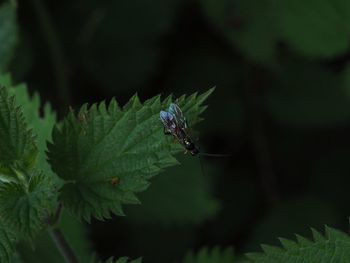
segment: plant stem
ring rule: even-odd
[[[56,227],[49,230],[49,232],[51,237],[55,243],[55,244],[64,258],[67,263],[79,263],[79,262],[71,247],[66,240],[63,234],[59,228]]]
[[[55,213],[49,220],[49,224],[52,226],[54,226],[54,225],[59,223],[63,207],[63,204],[61,203],[59,203],[57,209]]]
[[[69,245],[62,232],[57,225],[59,222],[61,215],[63,207],[63,203],[59,203],[55,213],[51,216],[48,217],[48,219],[47,223],[51,226],[48,231],[49,231],[50,235],[56,246],[67,263],[78,263],[78,260],[75,254],[70,245]]]

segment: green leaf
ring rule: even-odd
[[[305,56],[320,58],[328,58],[343,54],[348,50],[350,41],[350,3],[346,0],[311,0],[307,1],[297,0],[239,0],[235,1],[229,0],[200,0],[203,11],[231,42],[248,58],[259,63],[272,64],[277,62],[277,43],[284,41],[294,50]]]
[[[332,126],[340,126],[346,124],[350,118],[350,110],[349,106],[350,98],[347,96],[342,83],[338,75],[318,65],[311,63],[297,63],[293,62],[287,66],[280,76],[279,80],[276,81],[276,86],[271,88],[267,94],[266,102],[268,110],[272,117],[279,123],[300,128],[308,128],[321,127],[326,128]]]
[[[0,75],[0,85],[6,86],[8,88],[9,94],[15,96],[17,104],[21,106],[22,111],[29,128],[37,135],[36,142],[37,140],[37,146],[39,151],[36,163],[36,167],[42,170],[47,174],[53,174],[49,165],[46,159],[46,141],[51,141],[51,135],[53,127],[56,121],[56,114],[53,112],[49,103],[47,103],[44,105],[42,114],[40,116],[40,108],[41,104],[40,99],[38,94],[36,93],[31,97],[25,84],[14,85],[11,78],[9,74]]]
[[[325,58],[335,56],[343,53],[347,51],[349,46],[350,28],[349,23],[350,9],[350,5],[349,1],[343,0],[310,0],[306,1],[298,0],[277,0],[276,3],[278,7],[279,23],[281,33],[290,46],[302,54],[308,56]]]
[[[254,250],[258,248],[261,241],[274,245],[279,243],[276,237],[287,236],[294,233],[299,233],[306,236],[309,232],[309,226],[321,227],[325,224],[333,224],[337,222],[336,211],[332,205],[327,199],[323,200],[314,196],[305,196],[305,197],[289,200],[277,206],[264,216],[254,228],[250,237],[252,239],[247,243],[248,250]],[[294,219],[287,224],[284,223],[292,217]]]
[[[53,195],[50,183],[46,176],[36,171],[32,171],[29,175],[29,180],[28,185],[24,185],[10,182],[0,184],[0,198],[1,202],[0,209],[1,218],[5,224],[17,234],[29,238],[33,238],[36,233],[46,224],[45,220],[47,219],[48,213],[52,207]]]
[[[153,179],[151,185],[148,190],[139,195],[142,203],[142,207],[137,207],[131,206],[127,208],[128,219],[136,223],[141,223],[160,224],[164,225],[175,224],[179,225],[184,224],[198,224],[214,216],[218,210],[219,205],[212,195],[210,189],[210,182],[207,176],[203,176],[200,161],[198,158],[187,155],[179,158],[182,165],[170,168],[163,174]]]
[[[0,138],[1,136],[0,145],[0,164],[4,166],[12,166],[19,163],[22,168],[31,168],[34,164],[38,151],[33,132],[29,130],[22,111],[20,107],[17,106],[14,96],[11,96],[6,88],[0,85]]]
[[[227,36],[236,47],[248,58],[259,63],[271,64],[276,62],[277,48],[277,44],[280,37],[280,33],[278,30],[276,20],[276,11],[274,6],[271,2],[271,0],[239,0],[237,2],[234,16],[240,21],[241,26],[235,29],[234,26],[230,25],[232,29],[227,31]]]
[[[14,256],[15,250],[15,244],[17,240],[16,235],[12,232],[2,223],[0,223],[0,262],[5,263],[11,263]]]
[[[275,7],[271,0],[238,0],[234,1],[230,0],[200,0],[201,6],[204,13],[212,22],[216,26],[218,27],[229,42],[249,59],[259,63],[271,64],[276,62],[276,45],[280,34],[276,22],[277,20]]]
[[[16,5],[12,2],[8,1],[0,6],[0,73],[3,73],[6,69],[9,63],[12,58],[16,45],[18,41],[18,32],[16,18],[17,20],[16,11]]]
[[[313,242],[299,236],[296,243],[290,243],[293,241],[286,242],[286,240],[282,241],[283,248],[279,248],[270,246],[263,246],[264,253],[255,253],[246,255],[254,262],[259,263],[275,262],[292,263],[299,263],[308,262],[327,263],[332,262],[345,263],[350,261],[350,239],[348,235],[332,228],[326,227],[325,236],[320,239],[320,233],[315,234],[315,230],[313,230],[315,238]]]
[[[180,147],[170,142],[174,140],[163,134],[163,127],[159,119],[159,113],[161,109],[165,109],[171,102],[170,96],[162,104],[158,95],[142,104],[135,95],[124,107],[120,108],[114,98],[107,107],[104,101],[98,105],[94,104],[89,108],[85,104],[76,116],[72,111],[65,119],[60,127],[56,126],[53,133],[53,143],[48,145],[48,155],[53,171],[66,182],[61,191],[60,197],[66,208],[79,217],[89,221],[92,215],[98,219],[109,218],[111,213],[123,215],[122,204],[135,204],[140,203],[134,194],[145,190],[149,184],[148,180],[166,167],[177,164],[176,159],[170,154],[179,151]],[[214,89],[200,95],[194,94],[188,97],[183,96],[179,98],[178,103],[182,108],[191,126],[201,120],[199,114],[203,112],[206,107],[201,105]]]
[[[218,247],[216,247],[210,250],[206,248],[204,248],[196,254],[190,253],[188,253],[182,262],[183,263],[232,263],[236,262],[233,250],[232,248],[228,248],[224,250],[223,250]]]

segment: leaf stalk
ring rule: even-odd
[[[54,227],[49,230],[50,235],[55,244],[64,258],[67,263],[79,263],[79,262],[74,252],[71,247],[68,243],[60,229],[58,227]]]

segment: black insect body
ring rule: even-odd
[[[164,126],[164,133],[173,135],[176,139],[186,150],[190,152],[192,156],[197,156],[200,152],[198,148],[195,144],[191,138],[188,133],[188,127],[186,119],[178,105],[172,102],[169,107],[168,111],[160,111],[160,118]]]

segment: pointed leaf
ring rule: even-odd
[[[327,58],[342,54],[348,50],[349,43],[350,29],[349,24],[350,6],[349,2],[345,0],[337,0],[333,1],[327,0],[310,0],[306,1],[294,0],[280,0],[275,2],[278,6],[279,24],[281,32],[291,47],[298,51],[302,54],[307,56]]]
[[[291,240],[284,238],[279,238],[279,239],[281,243],[285,249],[292,249],[298,247],[298,244],[295,242]]]
[[[33,165],[38,151],[37,148],[32,131],[28,129],[24,116],[20,107],[18,107],[13,96],[10,96],[8,91],[3,85],[0,89],[0,138],[1,136],[0,145],[0,164],[7,166],[11,166],[18,162],[23,168],[31,168]]]
[[[5,263],[10,263],[13,257],[14,257],[15,247],[15,243],[17,240],[16,235],[8,229],[5,225],[1,224],[0,225],[0,262]]]
[[[160,110],[168,106],[161,103],[158,97],[147,101],[143,105],[139,100],[135,95],[121,110],[113,99],[108,107],[104,103],[91,105],[90,109],[84,105],[78,114],[71,112],[60,127],[56,126],[53,132],[53,144],[48,145],[49,151],[48,155],[52,168],[66,183],[61,190],[61,198],[66,208],[79,217],[89,221],[92,216],[101,219],[110,217],[111,212],[116,214],[123,215],[122,204],[133,203],[138,203],[135,193],[145,190],[149,184],[148,180],[166,167],[177,164],[176,160],[171,154],[181,149],[178,144],[171,143],[172,139],[163,134],[163,127],[159,117]],[[183,106],[183,110],[191,126],[199,121],[198,112],[201,112],[203,99],[197,96],[179,99],[179,104]]]
[[[151,185],[148,190],[139,195],[142,207],[131,206],[127,208],[127,214],[129,219],[136,224],[161,224],[165,226],[173,225],[198,224],[215,216],[219,209],[219,202],[213,197],[210,181],[207,176],[203,176],[200,162],[197,158],[187,155],[180,155],[178,158],[182,165],[168,168],[166,173],[153,179]]]
[[[313,228],[311,228],[311,229],[313,236],[314,241],[325,241],[325,237],[316,230]]]
[[[46,141],[51,139],[51,135],[53,127],[56,121],[56,114],[53,112],[49,103],[46,103],[43,108],[43,112],[44,113],[40,114],[40,109],[41,105],[39,95],[35,93],[31,98],[25,84],[14,85],[10,75],[6,74],[7,75],[0,75],[0,84],[7,87],[10,94],[15,96],[17,105],[21,105],[22,111],[28,126],[37,135],[38,159],[36,163],[36,167],[43,170],[47,174],[52,174],[51,169],[46,159]]]
[[[266,253],[261,253],[248,254],[247,257],[256,263],[278,262],[289,263],[295,263],[312,262],[323,263],[336,262],[343,263],[350,262],[350,240],[349,236],[342,232],[331,228],[326,228],[326,238],[315,238],[315,242],[312,242],[303,237],[297,235],[298,243],[295,244],[285,240],[283,242],[285,249],[277,249],[269,247],[265,247],[264,252]]]
[[[0,212],[1,218],[7,226],[11,228],[18,235],[31,238],[46,224],[45,220],[47,219],[47,213],[52,207],[53,199],[53,195],[51,187],[47,177],[40,173],[33,170],[30,175],[30,179],[28,185],[23,185],[15,183],[4,183],[0,184],[0,201],[1,199]]]

